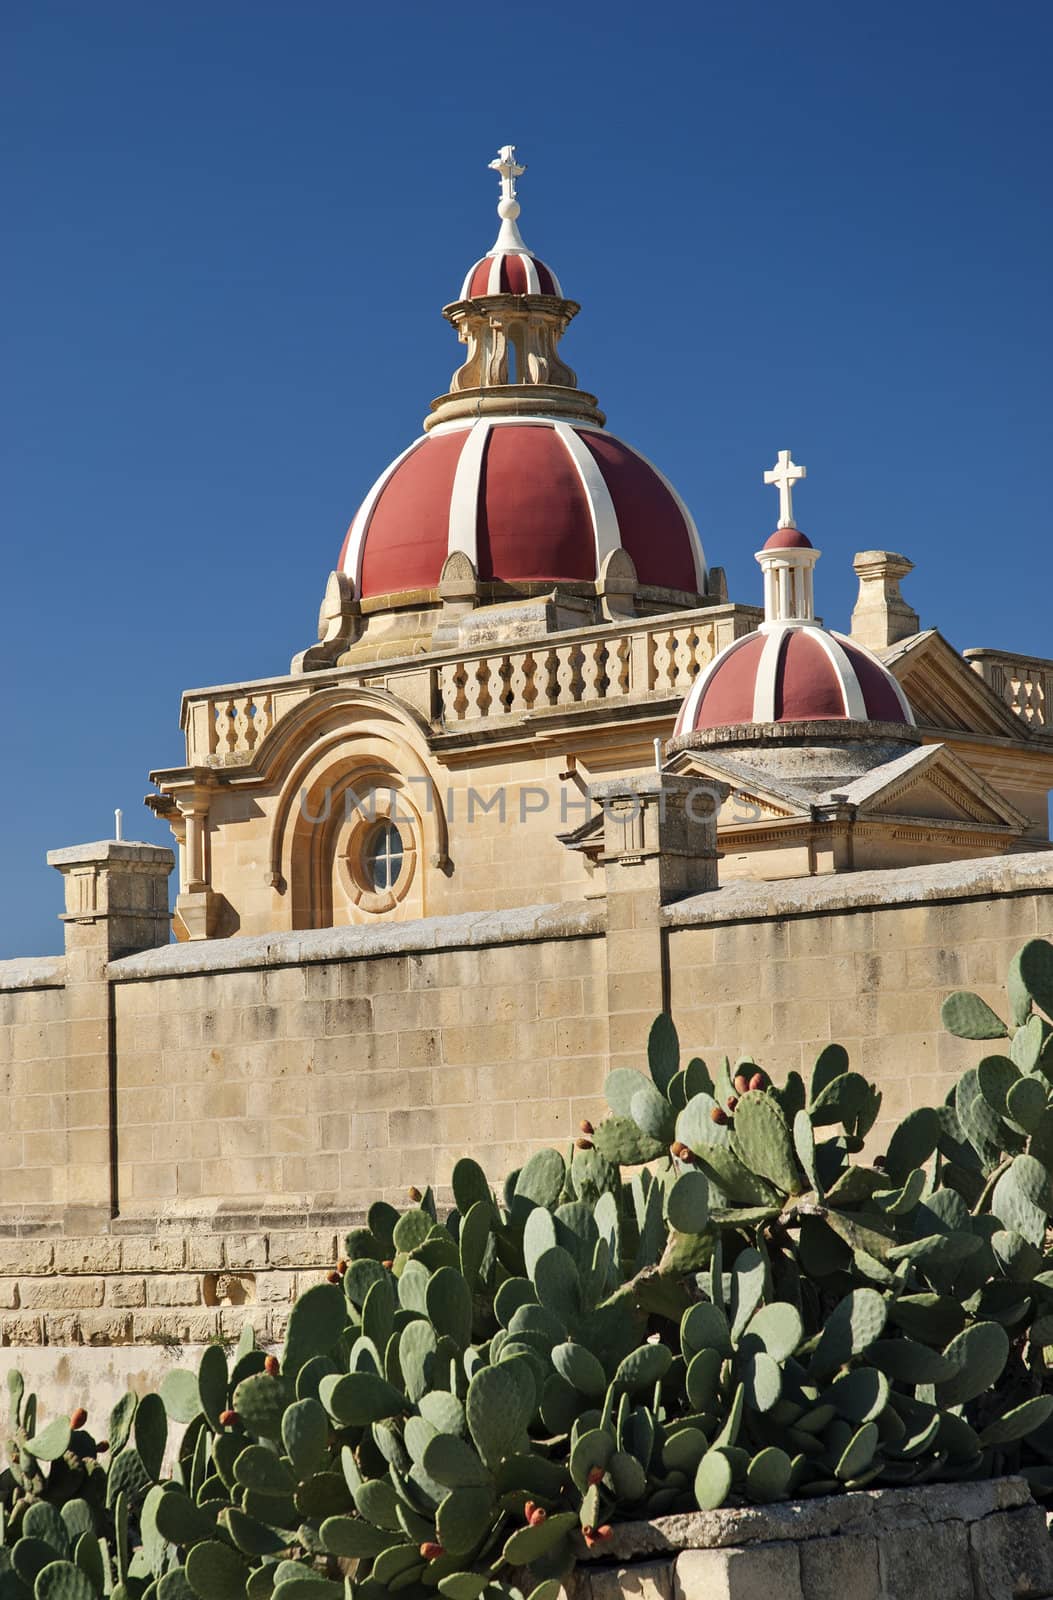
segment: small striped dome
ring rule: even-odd
[[[471,266],[464,280],[460,295],[461,300],[499,294],[542,294],[563,298],[562,289],[554,272],[543,262],[527,250],[506,250],[496,248]]]
[[[362,598],[436,587],[447,556],[457,550],[470,557],[481,580],[510,582],[595,581],[608,554],[621,547],[631,556],[641,585],[697,594],[705,591],[706,568],[701,542],[687,507],[661,473],[635,450],[600,427],[548,417],[515,416],[469,419],[442,424],[416,440],[376,481],[349,527],[339,564]]]
[[[706,729],[747,724],[841,720],[914,723],[914,715],[896,679],[875,655],[854,641],[814,624],[765,623],[760,630],[732,642],[700,673],[681,708],[673,734],[676,738]]]

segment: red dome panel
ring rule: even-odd
[[[726,660],[716,668],[706,686],[692,728],[687,730],[747,723],[753,720],[754,686],[760,656],[766,641],[760,634],[751,637],[742,645],[731,650]]]
[[[572,459],[553,427],[515,424],[494,427],[490,433],[482,469],[477,530],[477,568],[481,579],[501,578],[507,581],[594,580],[596,573],[595,541],[587,498]]]
[[[800,530],[790,527],[783,527],[776,530],[768,539],[763,546],[764,550],[788,549],[797,548],[810,549],[814,548],[810,540]]]
[[[845,719],[846,709],[842,688],[830,656],[816,637],[805,630],[791,630],[783,641],[775,688],[775,721],[800,721]]]
[[[462,431],[428,438],[400,464],[381,492],[369,524],[362,561],[361,593],[364,597],[436,586],[448,552],[449,510],[456,467],[468,434]]]
[[[904,721],[904,713],[891,676],[885,669],[866,654],[841,638],[840,644],[851,662],[864,695],[868,717],[874,720],[893,721]]]
[[[680,506],[655,470],[642,458],[613,436],[581,429],[579,434],[599,465],[615,506],[622,544],[634,562],[641,584],[696,592],[697,582],[690,538]]]
[[[483,257],[472,270],[463,292],[465,298],[484,296],[492,292],[522,294],[533,292],[560,297],[561,291],[550,269],[536,257],[515,253],[504,253],[499,257],[500,265],[498,285],[494,292],[489,287],[493,256]],[[532,262],[537,274],[538,286],[534,292],[530,288],[526,265],[528,259]]]

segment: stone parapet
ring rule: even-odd
[[[644,1600],[846,1600],[916,1600],[935,1594],[943,1600],[1041,1600],[1053,1594],[1053,1554],[1043,1510],[1034,1503],[1025,1480],[1011,1478],[966,1484],[942,1484],[858,1492],[813,1500],[660,1518],[652,1522],[614,1525],[611,1539],[585,1556],[568,1585],[570,1600],[619,1600],[628,1593]]]

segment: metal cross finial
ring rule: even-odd
[[[515,161],[515,145],[506,145],[500,148],[497,158],[489,163],[489,167],[500,175],[502,201],[516,201],[516,179],[526,171],[526,166]]]
[[[792,501],[792,488],[793,484],[806,477],[806,468],[793,463],[791,450],[780,450],[778,454],[776,467],[764,473],[764,483],[778,486],[780,498],[780,512],[777,528],[795,528]]]

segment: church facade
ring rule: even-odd
[[[1053,663],[988,648],[957,652],[900,591],[912,563],[895,551],[856,552],[859,597],[847,633],[823,626],[818,549],[797,524],[805,470],[783,449],[764,478],[779,498],[776,529],[759,529],[757,592],[732,602],[686,505],[660,469],[606,429],[603,412],[561,357],[560,339],[579,308],[519,233],[518,162],[508,146],[498,155],[500,233],[443,312],[466,350],[447,392],[432,403],[421,434],[381,473],[354,516],[322,599],[318,637],[272,678],[186,692],[182,705],[186,764],[154,772],[150,807],[172,825],[174,851],[115,839],[51,852],[65,885],[65,955],[0,963],[0,1059],[8,1092],[0,1186],[0,1339],[35,1350],[52,1376],[72,1349],[120,1384],[150,1343],[197,1343],[234,1333],[247,1317],[275,1338],[292,1288],[333,1261],[341,1228],[376,1196],[445,1181],[466,1148],[498,1174],[534,1143],[573,1139],[580,1119],[599,1114],[608,1067],[637,1060],[655,1013],[670,1008],[691,1052],[753,1053],[775,1072],[804,1065],[830,1037],[842,1040],[883,1087],[887,1119],[932,1098],[966,1046],[939,1036],[939,1000],[964,984],[996,997],[1006,958],[1024,937],[1053,933],[1053,861],[1047,815],[1053,776]]]

